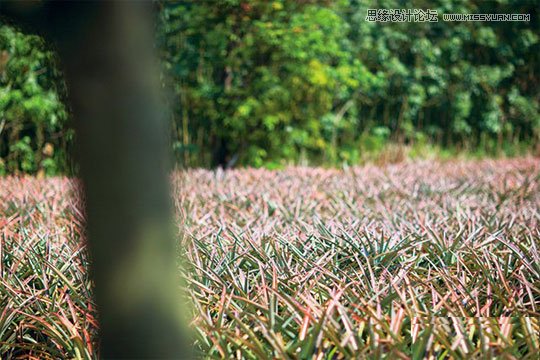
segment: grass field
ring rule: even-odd
[[[256,170],[211,171],[193,170],[173,175],[181,251],[187,258],[184,271],[193,305],[193,321],[199,349],[209,357],[244,358],[428,358],[465,357],[540,358],[540,159],[524,159],[466,162],[429,162],[336,170],[317,168],[291,168],[280,171]],[[1,358],[92,358],[95,354],[97,325],[83,237],[84,215],[76,182],[64,178],[44,179],[8,177],[0,180],[0,348]]]

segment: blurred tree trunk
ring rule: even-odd
[[[166,112],[161,102],[159,79],[154,57],[151,2],[119,2],[43,3],[25,2],[4,4],[3,11],[28,24],[35,30],[44,31],[58,46],[68,86],[69,98],[75,119],[80,153],[80,164],[86,198],[88,242],[93,265],[92,269],[95,282],[95,297],[99,308],[101,353],[102,358],[187,358],[187,333],[182,321],[179,274],[173,234],[168,173]]]

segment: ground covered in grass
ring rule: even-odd
[[[193,170],[174,175],[174,196],[179,224],[187,224],[178,241],[188,260],[184,271],[193,303],[193,327],[197,329],[197,347],[210,357],[265,358],[432,358],[486,356],[509,358],[538,358],[540,342],[540,160],[528,158],[524,159],[471,162],[432,162],[335,170],[316,168],[292,168],[280,171],[256,170],[211,171]],[[92,358],[95,354],[96,315],[82,234],[84,218],[76,182],[65,179],[8,178],[0,179],[0,351],[2,357],[71,358]]]

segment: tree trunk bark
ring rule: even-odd
[[[119,2],[43,3],[21,17],[39,31],[45,30],[58,46],[68,85],[69,98],[75,119],[80,155],[80,165],[86,199],[88,244],[92,261],[91,269],[95,283],[95,297],[99,310],[101,358],[189,358],[187,330],[183,325],[179,272],[174,241],[168,174],[167,138],[167,113],[161,100],[159,79],[154,56],[151,2]],[[13,4],[15,13],[25,12],[24,3]]]

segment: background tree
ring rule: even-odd
[[[228,1],[220,2],[194,2],[164,3],[162,10],[162,56],[168,69],[174,94],[171,102],[175,108],[173,139],[178,161],[188,165],[215,165],[221,161],[211,161],[211,149],[226,147],[227,157],[237,154],[241,164],[271,166],[308,159],[312,163],[355,163],[368,159],[370,154],[384,151],[389,143],[405,144],[414,152],[434,145],[444,149],[487,155],[517,154],[538,145],[540,124],[538,74],[538,55],[540,51],[537,2],[533,1],[405,1],[388,0],[379,2],[355,1]],[[439,22],[366,22],[367,8],[390,9],[429,9],[438,11]],[[531,15],[531,22],[444,22],[441,15],[449,13],[522,13]]]
[[[492,1],[361,1],[355,0],[321,1],[249,0],[159,2],[158,47],[164,67],[161,80],[169,90],[171,141],[177,163],[186,166],[215,166],[235,162],[240,165],[278,167],[293,163],[325,164],[329,165],[354,164],[375,160],[395,144],[410,157],[461,153],[484,156],[515,155],[534,152],[540,141],[540,94],[538,78],[540,44],[537,1],[496,0]],[[0,47],[4,60],[0,62],[2,97],[0,115],[6,125],[0,135],[0,166],[4,172],[53,173],[71,170],[66,156],[71,142],[62,102],[62,88],[45,48],[36,45],[37,39],[3,26],[0,32]],[[367,22],[367,8],[388,9],[429,9],[438,11],[439,22]],[[530,13],[530,22],[447,22],[441,16],[451,13]],[[54,148],[54,156],[43,156],[43,141]]]
[[[4,25],[0,28],[0,173],[40,173],[51,175],[69,171],[72,166],[67,155],[72,149],[73,131],[70,125],[62,96],[65,92],[61,75],[56,66],[54,53],[47,48],[42,38],[36,35],[25,34],[12,27]]]

